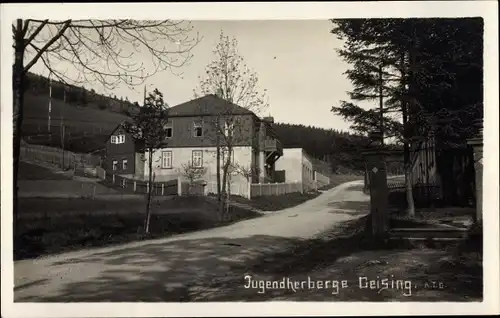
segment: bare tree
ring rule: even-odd
[[[188,194],[191,194],[191,190],[195,183],[197,181],[201,180],[206,173],[207,170],[206,167],[199,167],[195,165],[190,161],[189,160],[188,164],[184,164],[183,163],[181,172],[184,177],[188,180],[189,184]]]
[[[17,182],[23,108],[26,74],[35,64],[42,62],[49,72],[64,83],[81,84],[99,83],[107,89],[112,89],[123,83],[131,87],[143,84],[145,79],[160,71],[177,69],[189,61],[192,55],[191,50],[199,41],[198,37],[189,36],[192,26],[182,21],[113,20],[71,20],[58,21],[30,19],[17,19],[12,25],[14,44],[13,88],[14,166],[14,221],[17,225]],[[148,56],[137,57],[142,52],[147,52]],[[150,61],[149,66],[139,61]],[[69,74],[76,74],[74,78]]]
[[[235,163],[234,166],[235,172],[240,175],[244,177],[247,181],[247,182],[251,183],[255,177],[258,177],[260,173],[260,169],[258,167],[246,166],[242,165],[238,163]]]
[[[140,150],[146,152],[147,156],[148,172],[148,184],[149,184],[147,196],[146,215],[144,225],[144,229],[145,233],[149,233],[149,229],[151,214],[151,199],[153,191],[154,174],[153,171],[153,158],[154,152],[158,149],[166,146],[167,132],[165,128],[168,123],[168,109],[163,99],[163,94],[156,88],[146,99],[145,104],[140,110],[138,114],[134,115],[133,122],[126,122],[124,125],[125,130],[129,133],[137,144],[141,146]]]
[[[215,59],[207,65],[205,75],[200,81],[200,86],[194,96],[213,94],[228,102],[230,106],[220,108],[212,119],[214,123],[210,126],[216,128],[215,140],[216,146],[217,182],[218,198],[220,202],[220,212],[224,211],[227,198],[226,187],[234,152],[234,146],[240,143],[241,139],[251,135],[253,131],[242,131],[250,129],[245,123],[246,117],[241,115],[241,108],[258,115],[266,106],[265,93],[259,93],[257,74],[248,68],[238,50],[238,41],[234,38],[230,38],[221,32],[219,41],[214,50]],[[221,157],[222,152],[225,158]]]

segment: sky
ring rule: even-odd
[[[262,115],[272,115],[276,122],[308,125],[330,129],[347,130],[350,125],[330,111],[331,107],[348,98],[346,92],[352,88],[344,73],[348,66],[336,53],[336,49],[342,46],[342,42],[330,33],[333,24],[327,20],[307,20],[221,21],[214,20],[210,21],[191,21],[194,31],[199,33],[201,40],[192,50],[193,56],[189,63],[176,71],[183,73],[179,76],[167,71],[157,73],[145,82],[149,91],[156,87],[164,94],[164,99],[171,107],[193,98],[193,90],[199,85],[199,76],[204,74],[206,65],[214,59],[213,49],[218,42],[221,30],[226,35],[237,39],[239,51],[249,68],[257,73],[260,90],[267,89],[269,106]],[[131,101],[142,101],[144,87],[139,87],[134,91],[127,87],[121,86],[113,91],[105,93],[129,99]],[[40,60],[31,70],[36,73],[46,73]],[[87,89],[93,88],[98,92],[105,92],[99,85],[90,85]]]

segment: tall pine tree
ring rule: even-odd
[[[408,208],[408,215],[414,215],[411,175],[410,147],[426,137],[432,131],[445,140],[451,139],[453,135],[463,139],[470,127],[469,123],[458,124],[465,113],[471,118],[477,117],[482,105],[482,98],[477,93],[480,86],[477,79],[483,75],[476,70],[481,67],[482,19],[349,19],[347,20],[332,20],[334,27],[331,32],[346,43],[337,53],[352,66],[346,73],[353,86],[350,96],[351,101],[341,101],[339,106],[332,107],[333,112],[351,122],[353,130],[364,133],[377,128],[383,128],[385,137],[394,137],[404,145],[404,155]],[[461,77],[469,72],[475,73],[475,94],[464,102],[458,102],[455,94],[464,89],[457,84]],[[355,103],[362,102],[380,102],[381,97],[384,103],[371,109],[365,109]]]

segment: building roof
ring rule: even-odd
[[[223,115],[255,115],[252,111],[225,100],[213,94],[209,94],[202,97],[191,100],[169,108],[169,116],[173,117],[192,116]]]
[[[122,128],[127,121],[126,120],[122,120],[106,137],[106,138],[104,142],[107,142],[111,137],[118,129]]]

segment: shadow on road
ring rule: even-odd
[[[190,239],[179,237],[175,240],[151,243],[139,246],[130,246],[105,252],[97,251],[85,258],[69,258],[44,264],[43,270],[52,272],[49,280],[45,276],[33,282],[16,287],[14,294],[16,302],[177,302],[204,301],[260,301],[279,300],[312,301],[461,301],[481,300],[482,295],[482,271],[469,267],[453,267],[450,250],[396,246],[374,249],[363,232],[366,221],[366,217],[339,223],[335,228],[321,236],[311,240],[288,239],[276,236],[260,235],[237,238],[214,237]],[[247,274],[255,281],[290,279],[294,281],[347,281],[347,286],[341,289],[327,288],[271,288],[259,293],[259,286],[245,288]],[[391,289],[381,290],[362,289],[359,285],[359,276],[374,279],[380,276],[412,281],[413,286],[409,296],[404,291]],[[423,288],[429,280],[444,282],[445,289]],[[47,288],[49,284],[58,284],[57,288]]]

